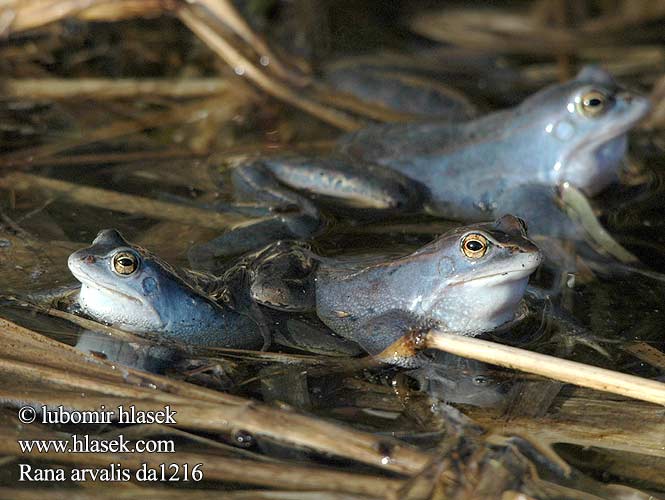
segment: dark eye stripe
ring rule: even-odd
[[[518,217],[517,219],[520,226],[522,230],[525,234],[528,233],[528,227],[526,221],[523,219]]]

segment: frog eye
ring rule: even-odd
[[[120,275],[129,275],[133,273],[137,270],[138,266],[138,259],[135,254],[125,251],[121,251],[114,255],[112,262],[114,271]]]
[[[465,236],[462,241],[461,249],[465,256],[472,259],[477,259],[483,257],[487,250],[489,244],[487,238],[480,234],[476,233],[472,233]]]
[[[473,377],[472,382],[475,386],[485,386],[489,384],[489,380],[487,377],[480,375],[476,375],[478,376]]]
[[[597,90],[591,90],[580,96],[576,101],[578,111],[584,116],[591,118],[601,115],[607,108],[609,100],[607,95]]]

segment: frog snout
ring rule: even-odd
[[[539,248],[534,244],[530,242],[523,242],[525,243],[510,245],[506,245],[507,250],[512,254],[539,254],[540,252]]]
[[[96,258],[92,254],[88,254],[78,255],[75,254],[70,257],[70,260],[77,261],[84,264],[93,264],[96,262]]]
[[[528,267],[535,270],[543,261],[543,255],[541,251],[534,246],[536,251],[527,251],[525,252],[526,262],[522,264],[524,268]]]
[[[76,253],[71,254],[68,260],[68,265],[70,269],[79,267],[84,264],[90,265],[96,263],[96,258],[91,254],[86,253],[81,255],[79,252],[74,252]]]
[[[630,108],[635,109],[637,113],[641,116],[645,115],[651,110],[652,106],[651,100],[647,97],[643,95],[627,91],[617,93],[617,99],[621,101],[625,104],[630,106]]]
[[[543,258],[542,254],[536,245],[531,243],[525,243],[518,245],[510,245],[507,249],[515,262],[520,262],[523,269],[524,268],[534,269],[542,263]]]

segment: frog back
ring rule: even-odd
[[[423,191],[427,193],[427,207],[430,212],[460,220],[488,220],[494,218],[493,205],[503,193],[520,185],[534,183],[551,185],[552,169],[546,166],[556,163],[556,159],[540,141],[529,139],[530,130],[524,126],[514,109],[493,113],[475,121],[457,124],[438,122],[382,125],[361,130],[341,140],[340,149],[347,155],[362,156],[363,160],[382,165],[400,173],[419,183]]]
[[[358,263],[348,262],[322,261],[317,270],[315,279],[316,293],[316,312],[320,319],[332,330],[363,345],[365,338],[364,326],[370,321],[394,311],[402,311],[410,314],[414,310],[420,310],[420,303],[429,291],[436,289],[441,283],[437,283],[436,262],[425,259],[419,259],[413,255],[376,263],[364,261]]]
[[[493,137],[500,137],[510,116],[510,110],[493,113],[474,121],[457,123],[443,120],[407,123],[394,123],[371,126],[344,136],[338,141],[337,150],[346,155],[369,162],[387,165],[409,158],[420,157],[429,157],[446,155],[448,151],[461,148],[467,148],[481,141],[491,142]]]

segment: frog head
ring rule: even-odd
[[[547,160],[538,174],[544,181],[558,185],[570,183],[592,197],[616,180],[621,162],[627,147],[627,132],[649,113],[651,107],[649,99],[620,87],[606,71],[598,67],[588,65],[575,78],[567,82],[550,86],[531,96],[515,109],[514,130],[536,131],[538,137],[521,137],[530,144],[527,152]]]
[[[166,263],[146,250],[125,240],[119,232],[113,229],[101,230],[90,246],[70,254],[68,261],[69,269],[82,284],[79,296],[79,304],[85,313],[98,320],[135,333],[156,333],[176,335],[194,329],[196,321],[205,326],[200,314],[214,316],[216,305],[201,296]]]
[[[439,277],[433,276],[432,283],[438,283],[438,291],[432,295],[427,315],[439,321],[447,331],[468,335],[473,335],[494,329],[513,320],[526,288],[529,277],[542,262],[542,255],[537,246],[528,239],[524,221],[511,215],[505,215],[493,223],[476,224],[459,228],[441,237],[437,242],[437,254],[441,257],[437,269]]]

